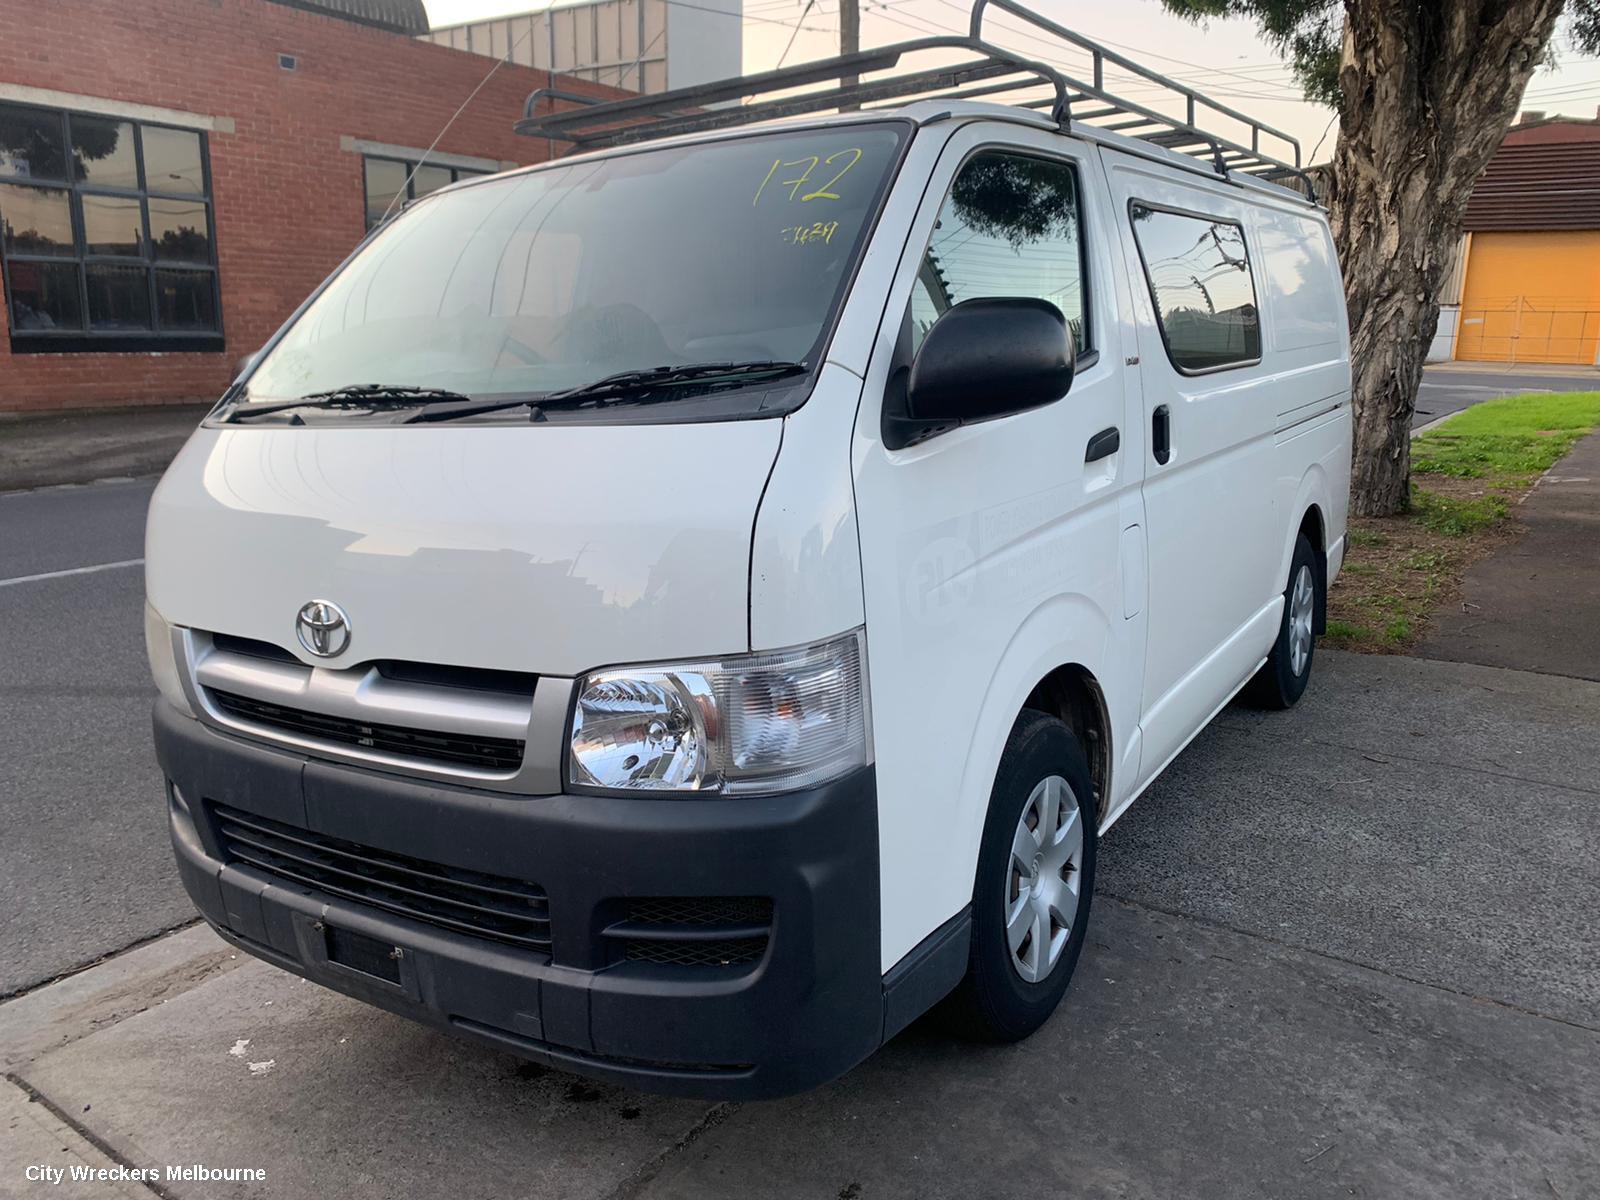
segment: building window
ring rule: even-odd
[[[419,198],[458,180],[491,174],[487,171],[431,164],[419,165],[417,161],[367,156],[364,160],[366,208],[366,227],[369,231],[401,210],[406,202]]]
[[[913,290],[910,312],[913,351],[934,322],[953,305],[970,299],[1028,297],[1046,300],[1058,308],[1066,320],[1080,356],[1090,351],[1084,284],[1086,275],[1077,173],[1067,162],[987,150],[974,156],[960,169],[942,209]]]
[[[13,352],[164,350],[221,350],[222,339],[208,155],[205,137],[196,131],[58,110],[0,104],[0,257]]]
[[[1130,207],[1133,227],[1163,339],[1174,367],[1187,374],[1251,364],[1261,358],[1261,332],[1253,278],[1242,227],[1233,222],[1158,209],[1135,203]]]

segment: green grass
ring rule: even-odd
[[[1562,458],[1577,440],[1600,425],[1600,392],[1528,394],[1497,399],[1472,406],[1412,442],[1412,470],[1421,473],[1433,473],[1462,478],[1482,478],[1513,486],[1527,484]]]
[[[1383,633],[1384,640],[1392,644],[1399,645],[1409,642],[1412,636],[1412,627],[1410,621],[1404,617],[1397,617],[1388,622]]]
[[[1371,631],[1363,626],[1347,621],[1330,619],[1327,623],[1325,637],[1331,640],[1341,642],[1356,642],[1370,640],[1372,636]]]
[[[1435,571],[1447,565],[1447,559],[1445,555],[1436,551],[1420,551],[1407,556],[1402,564],[1406,569],[1416,571]]]
[[[1507,516],[1509,509],[1505,499],[1497,495],[1489,495],[1467,499],[1455,499],[1414,487],[1412,491],[1411,512],[1422,524],[1433,532],[1456,537],[1465,536],[1479,532],[1493,525]]]
[[[1388,539],[1378,532],[1358,529],[1351,529],[1348,534],[1348,540],[1352,545],[1375,547],[1385,545]]]

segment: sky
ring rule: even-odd
[[[1114,4],[1085,5],[1081,0],[1035,0],[1039,12],[1300,140],[1306,163],[1328,160],[1336,137],[1331,109],[1304,102],[1283,60],[1257,36],[1251,21],[1222,20],[1198,27],[1168,14],[1158,0],[1119,0]],[[771,69],[787,51],[785,65],[838,53],[838,0],[788,0],[745,0],[744,67],[746,73]],[[968,4],[958,0],[862,0],[862,47],[942,33],[965,32]],[[1555,66],[1535,73],[1521,108],[1594,118],[1600,105],[1600,59],[1582,57],[1558,43]],[[433,24],[444,25],[544,7],[541,0],[424,0]],[[1045,47],[1008,33],[990,39],[1038,55]],[[1014,19],[1001,13],[1000,24],[1015,27]]]

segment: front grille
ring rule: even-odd
[[[764,956],[770,938],[773,908],[771,899],[755,897],[652,897],[627,900],[625,918],[608,926],[604,931],[626,960],[678,967],[731,967],[752,964]]]
[[[468,766],[495,772],[515,772],[521,765],[526,744],[521,740],[474,736],[380,724],[373,724],[284,706],[213,688],[208,693],[219,710],[242,721],[324,741],[369,749],[407,758]]]
[[[551,942],[548,901],[544,890],[535,883],[461,869],[379,850],[214,804],[210,806],[226,860],[253,868],[277,879],[393,913],[423,923],[549,954]]]

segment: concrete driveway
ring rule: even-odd
[[[25,1182],[24,1163],[262,1169],[262,1183],[161,1181],[160,1196],[756,1197],[1264,1197],[1583,1197],[1600,1195],[1600,968],[1591,919],[1599,908],[1600,684],[1489,668],[1323,652],[1309,696],[1289,715],[1227,709],[1105,840],[1091,940],[1063,1010],[1030,1042],[1006,1048],[955,1043],[926,1019],[838,1083],[789,1101],[738,1106],[664,1100],[568,1077],[455,1041],[236,956],[202,927],[170,936],[0,1007],[0,1194],[26,1196],[107,1195]]]

